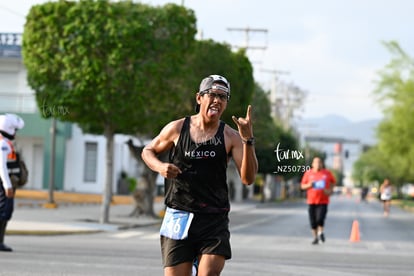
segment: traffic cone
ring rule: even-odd
[[[360,241],[359,224],[357,220],[354,220],[352,226],[350,238],[350,242],[358,242]]]

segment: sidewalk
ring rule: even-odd
[[[38,191],[18,190],[16,194],[14,212],[12,218],[9,222],[7,228],[7,235],[52,235],[71,234],[92,233],[114,231],[147,226],[161,224],[161,218],[154,218],[146,216],[128,216],[134,209],[132,196],[114,196],[111,204],[109,208],[109,223],[99,223],[102,216],[102,210],[101,195],[84,194],[57,192],[54,195],[56,208],[48,208],[48,191]],[[256,203],[250,202],[248,203],[231,203],[232,211],[240,211],[247,208],[254,208]],[[163,197],[156,197],[154,200],[154,214],[160,214],[164,209]]]
[[[114,196],[112,203],[109,208],[109,216],[108,223],[99,223],[102,216],[102,210],[101,195],[83,194],[56,192],[54,198],[55,208],[50,208],[51,206],[48,202],[48,191],[35,191],[21,190],[16,193],[14,212],[12,218],[7,225],[7,235],[52,235],[82,233],[93,233],[105,231],[110,231],[147,226],[161,223],[161,218],[154,218],[147,216],[128,216],[134,209],[132,196]],[[159,214],[164,208],[162,198],[155,198],[154,205],[154,210],[155,214]]]

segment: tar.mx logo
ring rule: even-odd
[[[45,100],[44,100],[42,105],[41,107],[41,111],[43,116],[46,117],[52,116],[53,117],[65,115],[69,114],[69,108],[64,106],[48,105],[47,104]]]
[[[303,152],[298,150],[288,150],[290,149],[285,150],[280,148],[280,144],[279,142],[275,151],[274,151],[276,155],[278,162],[282,161],[280,160],[294,159],[298,160],[304,158]]]
[[[280,147],[280,143],[278,143],[276,150],[274,150],[277,159],[279,163],[284,160],[294,159],[295,160],[303,159],[304,155],[302,151],[298,150],[283,149]],[[274,173],[288,173],[305,172],[305,171],[310,169],[310,167],[309,166],[299,165],[280,165],[278,164],[276,169]]]

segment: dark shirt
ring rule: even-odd
[[[182,172],[176,179],[166,179],[166,187],[165,204],[169,207],[196,213],[211,213],[228,212],[230,207],[228,196],[227,177],[226,178],[227,164],[227,156],[224,138],[224,129],[225,123],[221,121],[217,133],[209,140],[198,144],[193,141],[190,136],[190,117],[186,117],[183,124],[177,144],[171,151],[170,158],[170,162],[174,164],[180,168]]]

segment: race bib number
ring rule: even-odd
[[[324,189],[325,187],[325,180],[319,180],[314,182],[313,183],[313,188],[316,189]]]
[[[160,235],[176,240],[182,240],[188,238],[188,231],[192,221],[194,214],[190,212],[178,210],[171,208],[167,207],[163,221],[160,230]]]

